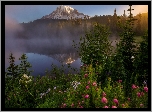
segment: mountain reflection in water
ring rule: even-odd
[[[43,76],[41,75],[45,75],[45,71],[48,70],[49,72],[52,68],[51,64],[52,66],[52,64],[59,68],[63,67],[61,66],[64,65],[64,68],[67,70],[63,71],[67,74],[70,68],[68,68],[68,65],[69,63],[72,68],[76,68],[78,71],[74,72],[73,70],[72,73],[76,73],[78,72],[80,67],[82,63],[81,62],[79,58],[77,57],[75,53],[65,54],[56,54],[48,56],[32,53],[27,53],[28,61],[32,64],[32,68],[29,70],[33,70],[35,71],[31,74],[35,76],[39,75]]]

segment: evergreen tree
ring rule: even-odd
[[[135,52],[136,45],[135,47],[134,35],[135,35],[133,31],[132,32],[133,26],[134,24],[132,23],[136,20],[134,19],[133,19],[131,11],[135,9],[131,9],[131,7],[132,5],[129,5],[130,7],[128,10],[130,13],[129,17],[128,18],[130,19],[126,20],[126,21],[124,25],[120,24],[120,27],[123,28],[123,32],[120,35],[120,41],[118,45],[117,43],[117,53],[115,57],[114,58],[115,64],[114,66],[115,68],[113,72],[113,73],[118,76],[116,77],[123,79],[125,83],[125,88],[127,92],[126,94],[128,94],[129,91],[132,83],[133,83],[134,71],[135,70],[133,65],[133,61],[132,57],[135,57],[136,53]]]
[[[138,74],[138,82],[140,82],[139,85],[143,85],[142,84],[144,80],[148,80],[148,29],[142,37],[143,41],[142,42],[141,41],[138,49],[138,53],[136,54],[138,54],[136,58],[135,59],[136,72],[137,71],[136,73]]]

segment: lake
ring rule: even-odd
[[[46,40],[47,39],[17,39],[17,40],[14,38],[6,38],[5,41],[5,72],[9,64],[9,59],[8,59],[11,52],[12,52],[14,57],[15,57],[15,64],[20,64],[20,61],[18,60],[24,52],[28,58],[27,60],[32,66],[33,67],[28,70],[34,70],[32,73],[33,76],[37,76],[39,75],[41,76],[45,75],[45,71],[48,70],[48,71],[52,70],[53,67],[51,66],[52,64],[59,68],[60,66],[61,68],[63,64],[65,69],[65,73],[68,73],[69,70],[68,65],[69,63],[72,68],[76,68],[79,72],[79,69],[82,64],[77,52],[76,51],[72,46],[72,40],[62,39],[56,39],[58,38]],[[78,73],[76,72],[71,72],[74,73]]]
[[[74,35],[73,33],[72,37],[70,34],[66,33],[59,34],[63,36],[59,37],[57,36],[53,37],[49,37],[49,35],[47,38],[43,36],[36,36],[36,34],[32,33],[28,34],[28,38],[24,37],[20,38],[21,37],[16,35],[17,30],[21,29],[22,28],[17,29],[13,29],[6,25],[5,28],[5,72],[9,64],[9,57],[10,53],[13,53],[13,55],[15,58],[15,64],[19,64],[21,62],[17,59],[19,59],[24,52],[26,54],[28,58],[27,60],[32,66],[33,67],[29,70],[35,70],[32,73],[33,76],[41,75],[41,76],[45,75],[45,71],[48,70],[50,71],[52,69],[51,65],[53,64],[57,66],[57,67],[61,67],[62,64],[65,65],[65,69],[68,69],[68,64],[66,63],[71,63],[71,67],[79,70],[79,69],[82,64],[82,63],[76,50],[72,45],[74,44],[73,41],[74,40],[76,44],[78,44],[80,40],[80,36],[82,36],[78,34]],[[115,40],[117,38],[115,37],[111,37],[111,40]],[[113,41],[112,45],[115,46],[116,43]],[[69,72],[67,71],[69,70],[65,70],[65,73]]]

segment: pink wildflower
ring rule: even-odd
[[[143,107],[143,104],[140,104],[140,107]]]
[[[78,106],[81,108],[83,108],[83,106]]]
[[[93,82],[93,86],[97,86],[96,82]]]
[[[82,104],[84,104],[84,101],[82,101]]]
[[[118,104],[118,100],[116,98],[112,101],[117,104]]]
[[[141,92],[141,96],[144,96],[144,92]]]
[[[144,87],[144,91],[147,92],[148,92],[148,87]]]
[[[103,90],[102,96],[105,97],[106,95],[106,94]]]
[[[108,106],[104,106],[104,108],[108,108]]]
[[[140,97],[141,95],[140,91],[139,93],[138,91],[137,96]]]
[[[128,98],[128,101],[130,101],[130,98]]]
[[[122,104],[122,107],[126,106],[124,105],[126,104]]]
[[[118,80],[119,83],[123,82],[121,81],[123,80]]]
[[[64,102],[63,107],[66,107],[66,104]]]
[[[112,106],[112,108],[118,108],[116,106]]]
[[[104,96],[101,101],[103,103],[107,103],[108,102],[106,98]]]
[[[90,84],[90,81],[88,81],[88,84]]]
[[[86,89],[89,89],[89,86],[86,86]]]
[[[85,78],[88,77],[88,74],[85,74],[84,76]]]
[[[85,94],[85,98],[88,99],[89,97],[88,93],[86,96]]]
[[[72,103],[71,106],[72,107],[75,105]]]
[[[78,105],[81,105],[80,101],[79,103],[78,101]]]
[[[136,89],[137,88],[135,84],[133,84],[132,87],[134,89]]]

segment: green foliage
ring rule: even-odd
[[[12,52],[9,57],[10,63],[9,61],[10,65],[7,69],[7,72],[5,72],[6,77],[7,75],[11,75],[11,76],[15,77],[19,75],[18,72],[18,65],[15,65],[15,56],[14,58]]]
[[[109,40],[108,42],[108,37],[110,33],[109,32],[107,27],[103,25],[98,24],[100,23],[95,23],[92,30],[91,31],[87,31],[85,35],[85,37],[81,37],[80,40],[79,47],[78,45],[79,50],[80,51],[78,51],[82,62],[86,64],[91,64],[92,62],[94,68],[95,66],[96,68],[96,63],[104,64],[104,58],[109,55],[111,54],[111,46]],[[73,46],[76,48],[76,45]]]
[[[9,76],[7,75],[14,77],[15,78],[21,75],[22,77],[23,74],[27,74],[29,76],[32,71],[27,70],[32,67],[28,61],[27,63],[27,59],[26,54],[24,54],[21,56],[22,57],[18,59],[22,62],[18,65],[15,65],[15,56],[14,58],[12,52],[9,57],[10,61],[9,64],[10,62],[10,66],[8,67],[6,72],[5,73],[6,76]]]
[[[20,74],[27,74],[29,76],[32,71],[28,71],[28,69],[32,67],[30,63],[28,61],[27,63],[27,58],[26,54],[24,54],[21,56],[22,57],[18,59],[21,61],[21,62],[19,66],[19,70],[18,70]]]
[[[148,80],[148,31],[147,30],[143,36],[142,35],[142,40],[144,40],[140,42],[137,52],[137,58],[136,56],[134,65],[136,68],[136,73],[139,74],[138,81],[142,83],[139,84],[141,85],[144,80]]]
[[[80,55],[81,60],[84,64],[81,66],[79,74],[64,74],[64,68],[58,68],[55,66],[51,66],[54,68],[50,71],[46,71],[46,76],[41,77],[39,76],[35,78],[31,76],[31,71],[27,70],[32,66],[27,62],[27,58],[25,54],[20,57],[21,63],[20,65],[15,65],[14,60],[13,54],[11,52],[10,59],[10,65],[7,70],[6,74],[5,83],[5,107],[8,108],[66,108],[103,108],[106,106],[110,107],[115,106],[118,108],[148,108],[148,91],[145,91],[142,83],[146,78],[148,81],[148,30],[143,37],[143,41],[138,46],[134,40],[134,34],[132,25],[134,20],[131,16],[131,5],[130,8],[130,18],[123,24],[118,24],[121,28],[120,40],[114,53],[112,47],[109,42],[108,37],[110,33],[107,27],[98,23],[96,23],[91,27],[92,29],[86,32],[85,37],[80,37],[80,42],[78,47],[78,51]],[[81,21],[70,20],[73,25],[80,25]],[[102,98],[105,97],[107,101],[106,103],[103,103]],[[118,104],[114,103],[114,99],[117,99],[119,103]],[[61,22],[58,27],[65,27]],[[85,24],[83,29],[87,29],[87,24]],[[14,77],[8,77],[8,75],[12,75]],[[132,86],[136,83],[135,87]],[[70,63],[68,67],[70,69]],[[76,44],[74,46],[76,49]],[[134,56],[134,58],[131,57]]]
[[[120,40],[118,44],[117,43],[116,54],[113,59],[114,63],[113,75],[117,75],[117,78],[120,78],[124,80],[125,84],[126,93],[127,95],[130,90],[129,88],[131,85],[131,83],[134,83],[133,78],[134,76],[135,78],[135,68],[134,66],[132,57],[136,57],[136,54],[135,47],[136,49],[134,37],[135,35],[132,29],[133,29],[133,21],[134,23],[135,19],[133,19],[131,11],[132,10],[131,8],[131,4],[130,7],[128,10],[130,13],[129,18],[130,19],[126,20],[125,24],[121,24],[121,22],[119,25],[121,29],[122,27],[122,33],[120,33]]]

